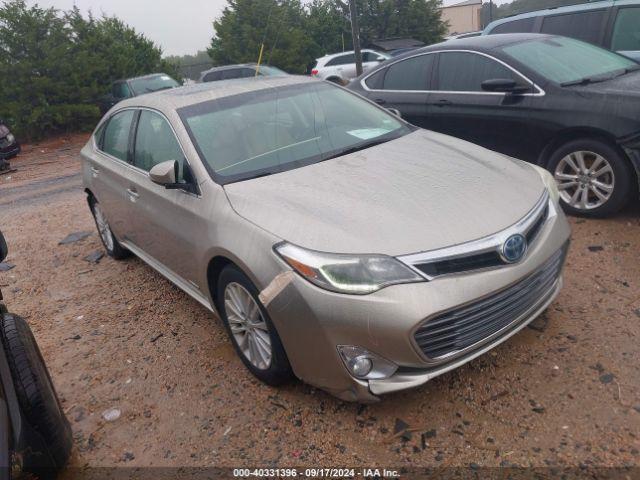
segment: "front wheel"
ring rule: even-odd
[[[612,214],[620,210],[630,199],[633,186],[633,172],[630,164],[621,152],[604,142],[598,140],[582,139],[569,142],[558,149],[552,154],[548,166],[549,171],[553,174],[558,186],[561,202],[564,210],[571,214],[595,217],[600,217]]]
[[[90,209],[94,218],[97,229],[104,247],[108,255],[117,260],[123,259],[129,257],[129,251],[120,244],[112,232],[104,212],[96,198],[91,196],[89,200]]]
[[[217,289],[218,308],[235,349],[246,367],[252,374],[265,383],[274,386],[280,385],[288,382],[293,376],[289,362],[279,336],[266,310],[259,299],[257,289],[248,277],[235,266],[226,266],[220,274]]]

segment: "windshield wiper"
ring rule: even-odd
[[[636,71],[640,69],[640,65],[628,67],[610,72],[606,74],[590,77],[586,77],[571,81],[569,81],[559,84],[563,87],[580,85],[584,85],[601,82],[607,81],[632,72]]]
[[[367,142],[350,147],[343,149],[332,155],[323,159],[323,160],[327,160],[339,157],[350,154],[369,148],[385,143],[394,139],[392,138],[386,138],[384,139],[380,139]]]

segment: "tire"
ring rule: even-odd
[[[71,427],[63,412],[50,377],[36,342],[26,321],[19,317],[11,314],[4,314],[0,326],[0,338],[4,346],[12,376],[19,405],[26,422],[41,436],[48,450],[49,455],[42,455],[42,452],[32,452],[27,448],[28,455],[33,455],[33,459],[25,458],[25,470],[33,469],[39,475],[49,476],[63,467],[67,463],[73,443]]]
[[[130,256],[130,252],[120,244],[111,230],[105,216],[100,207],[99,202],[91,195],[89,199],[89,204],[100,239],[108,255],[117,260],[121,260]]]
[[[603,217],[619,211],[631,198],[635,176],[630,163],[623,153],[611,145],[599,140],[585,139],[570,141],[553,152],[548,163],[547,168],[554,176],[560,190],[562,207],[569,214],[591,217]],[[581,167],[585,166],[589,174]]]
[[[217,286],[218,309],[222,318],[234,348],[246,367],[253,375],[266,384],[273,386],[283,385],[292,380],[293,374],[285,351],[279,336],[266,310],[259,299],[257,289],[248,277],[235,266],[229,265],[222,270]],[[260,311],[255,313],[256,318],[252,325],[262,324],[264,328],[250,327],[243,333],[238,331],[240,327],[240,318],[233,310],[231,291],[245,300],[249,301],[245,294],[249,296]],[[271,354],[268,362],[253,361],[243,349],[251,350],[250,345],[253,341],[255,351],[259,350],[260,345],[264,346],[264,341],[269,337]],[[245,336],[246,342],[241,346],[237,337]],[[254,340],[249,339],[253,335]]]

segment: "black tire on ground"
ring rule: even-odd
[[[280,338],[266,310],[259,299],[259,293],[251,280],[235,266],[229,265],[222,270],[217,285],[218,310],[222,318],[234,348],[248,370],[261,381],[272,386],[278,386],[290,382],[294,376]],[[231,332],[224,301],[226,286],[233,282],[238,283],[248,291],[258,306],[268,328],[271,342],[272,354],[270,365],[267,369],[258,369],[245,357]]]
[[[602,217],[615,213],[625,206],[631,198],[633,190],[638,188],[635,179],[635,174],[629,161],[624,154],[615,147],[601,140],[584,138],[571,141],[561,146],[552,153],[546,168],[554,175],[558,165],[563,158],[571,153],[582,151],[592,152],[602,156],[611,165],[615,178],[614,189],[608,200],[600,206],[592,209],[584,209],[574,208],[561,199],[561,204],[564,210],[570,214],[589,217]]]
[[[47,476],[65,466],[69,457],[73,443],[71,427],[63,412],[52,382],[36,342],[26,321],[19,317],[11,314],[3,314],[0,325],[0,338],[5,349],[19,404],[24,417],[31,427],[39,433],[47,446],[49,455],[38,455],[39,452],[29,452],[36,455],[34,462],[36,470],[34,473]],[[29,468],[30,461],[25,459],[25,467]],[[54,464],[48,464],[47,457],[52,460]]]
[[[94,222],[98,231],[98,235],[108,255],[116,260],[120,260],[128,258],[131,254],[131,252],[121,245],[118,241],[114,234],[110,231],[109,233],[113,240],[113,247],[111,248],[106,244],[104,240],[100,234],[100,228],[98,222],[96,218],[95,207],[98,203],[97,199],[92,195],[90,195],[89,200],[89,204],[93,218],[94,218]]]

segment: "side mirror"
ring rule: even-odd
[[[401,112],[397,109],[393,108],[387,108],[387,112],[388,111],[394,115],[400,118],[402,118]]]
[[[185,161],[183,175],[186,181],[178,183],[177,181],[179,174],[179,165],[177,161],[173,160],[169,160],[156,165],[149,170],[149,176],[152,182],[163,186],[167,189],[178,190],[183,190],[191,193],[198,194],[198,189],[196,183],[194,182],[192,174],[188,166]]]
[[[523,93],[527,92],[531,90],[530,86],[518,84],[515,80],[511,79],[490,79],[482,82],[481,85],[482,90],[490,92],[495,92],[510,93],[514,94]]]
[[[4,261],[8,254],[8,247],[5,239],[1,231],[0,233],[0,262]]]
[[[156,165],[152,167],[149,173],[149,176],[152,182],[167,187],[175,185],[178,174],[178,162],[174,160],[169,160]]]

